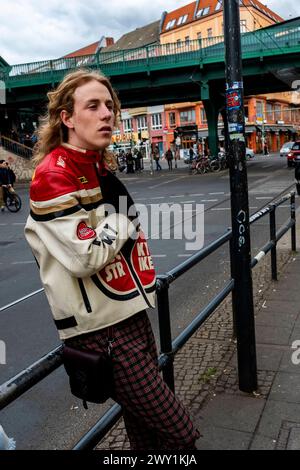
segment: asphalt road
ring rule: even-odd
[[[145,221],[150,239],[150,248],[158,273],[163,273],[187,259],[195,251],[186,245],[188,241],[195,245],[195,240],[180,239],[180,233],[189,228],[190,233],[197,227],[203,234],[204,246],[224,233],[230,225],[230,200],[228,171],[223,171],[217,174],[189,175],[186,166],[172,172],[165,170],[161,172],[120,176],[128,188],[143,214],[147,211],[148,217]],[[15,437],[18,449],[60,449],[71,448],[88,429],[103,413],[107,406],[92,405],[86,412],[82,407],[81,403],[70,394],[67,379],[61,367],[42,382],[1,412],[0,422],[9,434]],[[0,313],[0,339],[6,343],[6,365],[0,365],[0,384],[10,378],[59,344],[58,338],[44,294],[40,293]],[[20,213],[0,213],[0,308],[24,296],[41,288],[38,271],[29,248],[24,238],[23,231],[28,212],[28,187],[19,187],[18,191],[24,203]],[[170,287],[170,301],[173,338],[177,335],[229,279],[229,257],[228,246],[224,245],[214,254],[184,275]],[[248,163],[248,178],[250,214],[255,212],[286,191],[294,182],[293,169],[287,169],[285,160],[273,155],[269,157],[257,157]],[[267,216],[252,225],[251,234],[252,256],[256,255],[269,238],[269,221]],[[289,206],[285,204],[276,213],[278,227],[289,218]],[[169,237],[167,220],[170,203],[175,214],[170,221],[174,228]],[[155,311],[151,311],[150,315],[156,336],[158,331]],[[163,208],[157,204],[169,203]],[[184,223],[180,223],[180,216],[184,217]],[[162,218],[158,224],[159,210]],[[202,240],[198,234],[198,246]]]

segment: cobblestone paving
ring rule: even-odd
[[[232,364],[232,358],[235,352],[236,343],[232,336],[232,323],[231,296],[229,296],[177,354],[174,362],[175,384],[176,394],[194,417],[207,401],[218,393],[243,394],[238,388],[238,382],[236,369]],[[266,256],[253,270],[253,286],[255,311],[257,316],[263,304],[266,292],[275,286],[271,280],[270,257]],[[96,448],[100,450],[124,450],[129,449],[129,444],[122,418]],[[274,371],[258,371],[259,390],[254,394],[257,399],[268,397],[275,375]],[[280,274],[293,258],[289,251],[278,251],[277,256],[279,280],[280,283]]]

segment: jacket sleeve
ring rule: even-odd
[[[135,225],[124,215],[115,213],[105,216],[105,204],[100,205],[96,210],[99,223],[95,228],[90,226],[88,211],[82,207],[76,195],[76,191],[72,191],[69,180],[60,174],[58,185],[60,189],[60,195],[46,200],[37,200],[38,191],[33,187],[31,191],[31,206],[31,212],[25,228],[25,236],[32,248],[37,261],[41,264],[43,257],[42,252],[48,251],[52,257],[59,261],[74,277],[85,277],[93,274],[100,270],[114,258],[128,239],[136,233]]]

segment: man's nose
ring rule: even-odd
[[[99,115],[102,120],[109,120],[111,118],[112,114],[112,110],[106,107],[108,106],[104,105],[102,106],[101,106]]]

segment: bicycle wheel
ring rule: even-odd
[[[210,161],[210,168],[212,172],[215,172],[220,171],[221,168],[220,163],[218,159],[214,159]]]
[[[7,209],[11,212],[17,212],[21,209],[22,203],[22,202],[19,196],[15,193],[8,193],[7,196],[6,201],[6,205]]]

